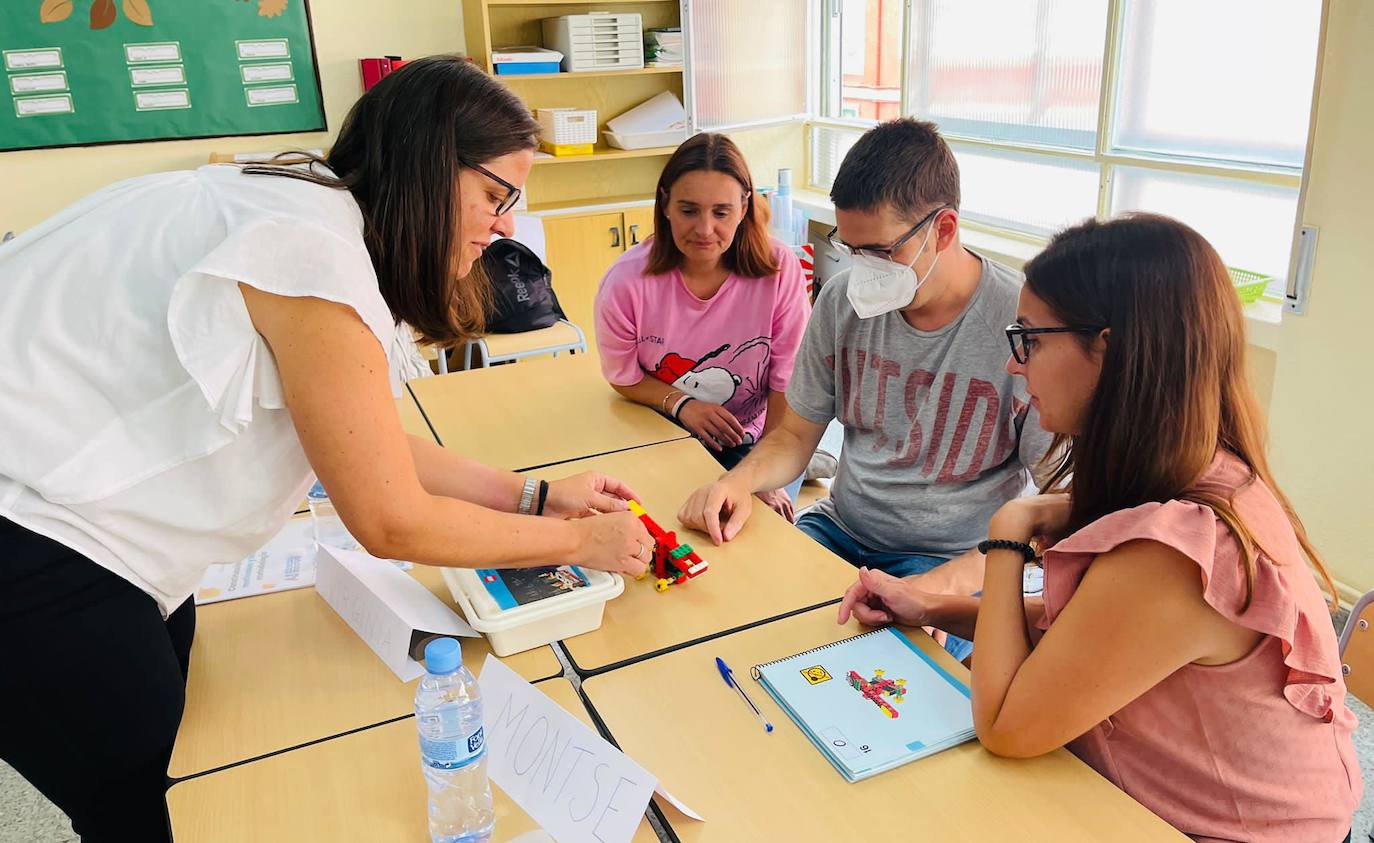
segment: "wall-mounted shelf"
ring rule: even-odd
[[[579,79],[654,75],[659,74],[683,74],[683,66],[675,67],[648,67],[640,69],[601,71],[564,72],[554,73],[506,75],[496,75],[498,79],[507,84],[529,81],[557,79]]]
[[[572,5],[597,6],[620,4],[639,4],[647,2],[678,2],[678,0],[594,0],[534,0],[485,0],[486,6],[549,6]]]
[[[667,146],[628,150],[597,146],[592,154],[586,155],[535,157],[533,164],[537,165],[554,164],[565,164],[596,161],[605,161],[670,155],[676,151],[677,146]]]

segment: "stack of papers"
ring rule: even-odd
[[[663,28],[651,28],[645,34],[645,66],[681,66],[684,62],[683,40],[680,27],[665,27]]]

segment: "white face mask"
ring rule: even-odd
[[[846,296],[860,319],[868,319],[907,307],[914,299],[918,290],[930,277],[940,257],[939,253],[923,277],[918,278],[912,267],[924,251],[935,226],[931,225],[916,256],[906,265],[881,258],[859,254],[851,255],[851,265]]]

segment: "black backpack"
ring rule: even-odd
[[[494,308],[486,325],[489,333],[518,333],[550,327],[560,319],[566,318],[551,285],[551,273],[535,253],[518,241],[503,238],[491,243],[483,254],[482,260],[494,292]]]

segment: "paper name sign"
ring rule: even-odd
[[[411,681],[424,673],[424,666],[415,659],[424,643],[436,636],[478,637],[478,633],[418,581],[389,562],[360,553],[322,546],[316,556],[316,590],[402,681]]]
[[[501,662],[489,654],[480,674],[490,778],[559,843],[577,841],[626,842],[634,836],[657,785],[657,779]]]

